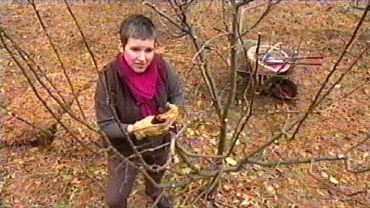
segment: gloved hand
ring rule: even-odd
[[[183,113],[181,112],[179,107],[173,104],[169,104],[168,102],[167,107],[170,109],[164,113],[157,115],[157,119],[168,121],[172,124],[179,121],[183,116]]]
[[[164,121],[163,123],[153,124],[152,121],[154,118],[154,116],[148,116],[143,119],[136,122],[132,125],[132,131],[131,131],[136,137],[139,140],[149,136],[158,136],[163,135],[169,133],[169,129],[171,125],[170,121],[168,120]]]

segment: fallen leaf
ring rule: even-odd
[[[230,157],[227,157],[225,160],[227,164],[232,165],[230,166],[235,166],[237,163],[238,162],[234,159]]]
[[[335,178],[332,176],[330,176],[329,179],[331,183],[335,184],[339,184],[339,181]]]
[[[330,176],[325,172],[321,172],[321,176],[324,178],[328,178]]]

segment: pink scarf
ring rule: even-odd
[[[142,73],[137,73],[133,71],[124,58],[123,54],[118,54],[117,59],[119,70],[122,76],[130,91],[138,105],[140,110],[140,114],[141,118],[151,115],[155,115],[159,113],[155,98],[158,97],[161,90],[164,86],[163,79],[161,74],[163,65],[161,59],[156,54],[151,63],[148,67],[146,71]]]

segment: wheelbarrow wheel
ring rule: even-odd
[[[280,78],[273,81],[271,86],[270,89],[270,95],[274,97],[281,100],[294,100],[297,95],[297,85],[289,79]]]

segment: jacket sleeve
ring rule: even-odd
[[[112,138],[125,138],[127,134],[126,130],[127,128],[127,124],[123,124],[118,121],[118,117],[117,120],[114,115],[114,105],[110,105],[109,97],[107,94],[109,93],[107,87],[109,86],[105,84],[105,78],[106,74],[100,71],[99,76],[97,83],[95,95],[95,108],[97,123],[101,130],[105,133],[107,137]]]
[[[183,93],[182,85],[178,76],[178,75],[174,69],[169,63],[165,62],[167,70],[168,94],[168,100],[171,104],[180,105],[180,106],[184,104],[185,103],[185,99]]]

